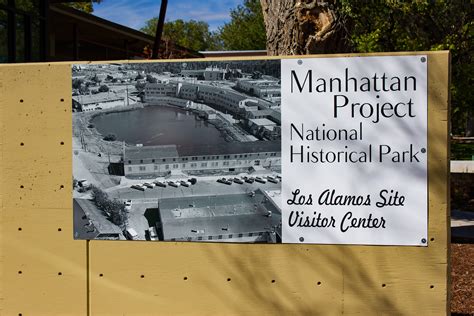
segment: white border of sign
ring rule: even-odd
[[[394,56],[282,59],[282,173],[283,177],[282,198],[282,227],[283,243],[350,244],[373,245],[406,245],[427,246],[428,205],[427,162],[427,55]]]

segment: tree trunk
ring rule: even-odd
[[[263,12],[267,36],[267,55],[292,55],[313,54],[350,52],[350,47],[347,38],[347,34],[343,20],[335,9],[325,1],[317,0],[260,0]]]

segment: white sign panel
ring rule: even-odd
[[[353,244],[370,245],[427,245],[427,56],[418,56],[294,59],[281,60],[282,74],[282,237],[284,243]]]

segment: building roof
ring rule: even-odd
[[[150,88],[156,87],[160,87],[160,88],[165,86],[166,87],[171,87],[176,88],[178,84],[177,82],[170,81],[166,82],[160,81],[162,82],[149,83],[151,82],[146,82],[145,87],[145,89]]]
[[[226,70],[222,68],[208,67],[204,69],[206,70],[204,71],[209,72],[226,72]]]
[[[280,84],[278,84],[278,80],[275,78],[274,80],[264,79],[257,79],[245,78],[241,78],[243,79],[239,79],[238,82],[246,82],[254,84],[255,86],[259,86],[264,87],[269,86],[280,87]]]
[[[139,57],[146,58],[143,51],[146,46],[153,47],[154,41],[154,37],[137,30],[112,22],[94,15],[90,14],[59,4],[50,4],[50,11],[52,18],[51,28],[56,41],[55,53],[52,57],[56,60],[71,60],[71,57],[81,60],[105,60],[135,58]],[[165,57],[183,58],[196,57],[205,57],[201,53],[183,47],[163,39],[160,44],[161,49],[160,52],[169,51],[170,55]],[[78,47],[78,56],[71,55],[73,51],[72,47],[74,39],[73,32],[73,24],[77,29],[80,36],[76,36],[77,40],[80,44]]]
[[[127,147],[125,149],[125,155],[124,160],[130,160],[153,159],[159,159],[173,157],[177,157],[178,153],[175,145],[163,145],[161,146],[147,146],[139,147],[141,146]]]
[[[104,92],[101,93],[85,95],[72,96],[73,100],[83,105],[96,103],[113,101],[124,100],[124,96],[119,96],[114,93]]]
[[[276,123],[266,118],[260,118],[258,119],[252,119],[248,120],[250,121],[256,125],[263,126],[276,125]]]
[[[244,215],[224,216],[217,217],[199,218],[190,218],[177,220],[163,224],[163,234],[165,240],[191,237],[195,238],[201,236],[213,236],[235,234],[242,233],[266,231],[270,231],[272,227],[279,224],[278,216],[267,217],[262,214],[248,214]],[[199,233],[195,233],[190,230],[196,230]]]
[[[160,216],[163,228],[163,233],[165,240],[192,237],[225,235],[252,232],[270,231],[275,226],[280,224],[281,212],[265,196],[262,191],[257,190],[255,196],[251,197],[247,194],[239,194],[208,196],[195,196],[179,198],[162,199],[159,204]],[[272,217],[266,217],[267,210],[272,212]]]
[[[170,158],[177,157],[201,156],[224,155],[267,152],[281,152],[281,141],[255,141],[253,142],[236,142],[219,144],[197,145],[190,146],[188,145],[172,145],[133,147],[126,147],[125,150],[124,161],[133,160],[135,164],[137,160]]]
[[[256,109],[256,110],[251,109],[251,110],[246,111],[250,114],[251,114],[255,116],[256,115],[260,115],[258,116],[262,115],[266,116],[267,115],[271,115],[273,111],[269,109],[261,110]]]
[[[247,153],[272,152],[281,152],[281,141],[256,141],[254,142],[237,142],[217,144],[199,145],[191,146],[177,145],[177,149],[180,156],[197,156],[220,155],[240,154]]]
[[[223,57],[242,56],[264,56],[268,55],[266,50],[235,50],[233,51],[199,51],[200,54],[207,58],[210,57]]]
[[[206,70],[202,69],[184,69],[180,71],[182,72],[180,73],[196,73],[201,74]]]

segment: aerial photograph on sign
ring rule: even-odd
[[[77,64],[72,66],[73,182],[74,239],[227,242],[254,243],[281,243],[281,77],[280,60],[246,60],[239,61],[162,62],[106,64]]]

